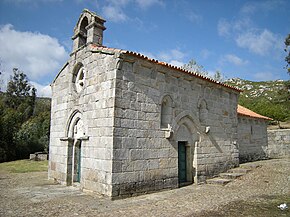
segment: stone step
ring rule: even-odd
[[[207,185],[208,184],[219,185],[225,185],[232,181],[233,180],[228,179],[224,179],[219,177],[215,178],[214,178],[206,180]]]
[[[251,169],[255,169],[261,167],[261,165],[253,163],[244,163],[246,164],[242,164],[241,163],[240,168]]]
[[[234,168],[229,170],[228,172],[231,173],[238,173],[245,174],[253,170],[248,168],[243,168],[237,167],[239,168]]]
[[[219,176],[224,179],[232,179],[232,180],[237,178],[245,174],[243,173],[221,173]]]

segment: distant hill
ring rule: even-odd
[[[272,118],[279,121],[285,121],[290,120],[290,80],[286,81],[281,80],[271,81],[265,81],[257,82],[245,80],[238,78],[233,78],[223,82],[231,86],[237,87],[244,91],[240,95],[239,104],[244,106],[258,113]]]

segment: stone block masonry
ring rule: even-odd
[[[268,157],[271,158],[277,158],[290,157],[290,129],[281,129],[279,130],[268,130]]]
[[[176,188],[184,185],[204,182],[206,179],[239,165],[239,144],[247,141],[248,131],[241,126],[240,131],[243,136],[239,143],[237,107],[239,90],[204,77],[158,61],[133,52],[110,48],[102,46],[102,40],[105,20],[92,12],[84,10],[74,30],[74,43],[73,50],[68,61],[61,70],[52,84],[51,132],[50,136],[49,171],[49,177],[67,185],[76,185],[113,198],[126,197],[166,189]],[[260,137],[254,138],[253,148],[249,149],[255,152]],[[253,130],[257,131],[258,127],[254,126]]]
[[[178,169],[178,141],[186,141],[188,149],[187,164],[189,168],[187,172],[187,181],[197,183],[237,165],[238,161],[237,149],[233,142],[237,140],[237,118],[236,109],[238,93],[205,81],[155,64],[138,58],[122,56],[122,67],[117,71],[116,78],[115,109],[113,159],[113,171],[112,178],[113,188],[112,197],[119,197],[128,196],[170,188],[175,188],[179,186]],[[162,127],[162,100],[167,96],[171,107],[167,112],[166,119],[169,125]],[[168,126],[174,128],[171,138],[165,138],[165,132],[169,130]],[[210,132],[206,135],[205,130],[206,125],[210,127]],[[204,107],[200,108],[201,101]]]
[[[265,159],[268,157],[268,151],[267,124],[267,120],[259,119],[243,116],[238,116],[238,137],[239,157],[240,163]]]
[[[50,142],[50,149],[49,177],[54,178],[61,183],[65,183],[69,185],[75,182],[80,182],[80,187],[96,191],[102,194],[111,196],[111,180],[113,145],[114,107],[115,84],[114,77],[116,73],[114,68],[117,64],[117,60],[113,56],[97,53],[93,53],[86,47],[73,55],[52,85],[53,92],[52,101],[52,116]],[[83,86],[80,90],[76,89],[76,76],[83,66],[84,73],[84,81]],[[76,142],[81,140],[80,149],[80,160],[76,153],[77,147]],[[78,120],[82,120],[82,124],[77,126]],[[81,137],[76,131],[82,132]],[[79,175],[79,180],[75,177]],[[87,65],[83,65],[86,61]],[[102,62],[101,66],[99,62]]]

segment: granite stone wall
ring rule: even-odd
[[[268,158],[267,157],[268,148],[267,135],[267,121],[266,121],[262,119],[256,119],[244,116],[238,116],[238,137],[239,155],[240,163],[259,160]]]
[[[113,197],[123,197],[171,188],[176,188],[180,186],[178,174],[178,143],[183,141],[186,146],[186,183],[198,183],[239,164],[237,142],[237,104],[238,92],[229,88],[224,87],[204,79],[195,77],[171,68],[132,56],[109,50],[105,52],[87,46],[72,53],[70,59],[61,71],[53,83],[50,148],[49,177],[53,178],[61,183],[69,185],[79,182],[80,187]],[[76,163],[77,144],[81,144],[81,152],[80,163]],[[80,166],[81,180],[75,181],[76,164]]]
[[[278,130],[268,130],[268,154],[269,158],[277,158],[290,157],[290,129],[280,129]]]
[[[187,146],[187,182],[203,182],[207,177],[211,177],[230,168],[238,165],[237,132],[237,104],[238,92],[170,68],[131,56],[124,56],[116,76],[116,88],[114,128],[112,179],[113,190],[112,197],[126,196],[163,189],[178,187],[178,141],[187,141]],[[165,116],[164,122],[170,120],[167,126],[162,126],[161,120]],[[162,109],[162,106],[169,106],[170,108]],[[166,115],[161,114],[165,111]]]
[[[81,178],[80,182],[81,188],[90,189],[102,194],[111,196],[111,185],[113,146],[114,106],[115,88],[116,82],[115,82],[117,59],[112,55],[105,54],[100,52],[96,53],[92,52],[88,47],[84,48],[72,54],[68,62],[61,71],[52,85],[52,94],[51,124],[50,147],[49,178],[53,178],[60,182],[68,185],[73,184],[72,177],[74,154],[76,138],[74,138],[74,122],[81,119],[83,123],[83,137],[80,137],[81,143]],[[84,83],[80,85],[80,92],[76,88],[77,77],[76,72],[81,67],[83,67],[84,73]]]

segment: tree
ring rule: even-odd
[[[225,78],[225,77],[221,72],[217,70],[213,76],[212,78],[216,81],[223,82],[224,82]]]
[[[2,91],[3,87],[3,79],[1,77],[3,73],[2,65],[1,60],[0,58],[0,93]]]
[[[217,70],[213,76],[210,76],[209,74],[202,65],[200,65],[193,59],[191,59],[188,63],[183,65],[184,66],[180,67],[186,70],[200,74],[204,76],[206,76],[211,78],[215,80],[215,81],[224,82],[225,77],[221,72]]]
[[[0,94],[0,133],[1,137],[0,144],[0,162],[26,158],[32,153],[36,151],[42,151],[47,148],[49,132],[49,110],[40,110],[38,116],[34,115],[34,111],[36,106],[36,89],[29,84],[27,76],[22,72],[16,68],[12,70],[14,73],[7,85],[7,91]]]
[[[24,73],[17,68],[13,68],[13,75],[7,85],[6,98],[5,102],[8,107],[19,110],[20,113],[21,111],[26,118],[26,119],[30,117],[33,113],[34,105],[35,105],[36,93],[36,89],[33,87],[28,83],[28,79],[25,73]]]
[[[48,151],[49,135],[50,117],[50,113],[48,112],[42,112],[42,113],[29,119],[28,121],[24,122],[18,131],[15,136],[17,146],[16,149],[16,157],[20,159],[28,157],[30,153],[33,153],[37,151]]]
[[[1,92],[3,82],[1,78],[0,76],[0,92]],[[2,72],[0,70],[0,75],[1,77]]]
[[[286,37],[284,42],[286,47],[284,48],[286,49],[284,49],[287,54],[287,56],[285,58],[286,63],[287,63],[285,68],[286,68],[289,75],[290,75],[290,35],[289,33],[287,37]]]
[[[4,107],[2,103],[2,105],[0,119],[0,132],[1,136],[0,145],[0,162],[15,160],[16,154],[16,147],[15,136],[17,132],[21,126],[21,114],[15,110],[11,108]]]
[[[208,72],[205,70],[203,66],[198,64],[194,59],[192,59],[186,64],[185,64],[180,68],[182,68],[189,71],[201,74],[201,75],[208,76]]]

